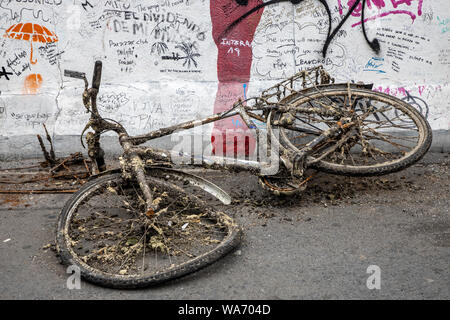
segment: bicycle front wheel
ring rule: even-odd
[[[154,195],[154,203],[158,202],[160,210],[150,218],[138,214],[146,208],[144,198],[136,182],[125,180],[117,173],[99,177],[84,185],[65,205],[59,217],[56,238],[57,250],[64,264],[79,266],[82,277],[88,281],[104,286],[116,288],[139,288],[159,283],[186,275],[212,263],[227,253],[239,243],[241,230],[230,217],[207,206],[204,202],[175,185],[161,179],[147,177],[147,181]]]
[[[308,159],[311,167],[323,171],[336,174],[355,176],[370,176],[386,174],[401,170],[420,160],[428,150],[432,141],[431,129],[427,121],[420,113],[407,103],[389,95],[354,86],[337,85],[323,86],[319,91],[314,91],[304,94],[294,95],[282,102],[292,105],[305,108],[328,109],[337,110],[342,116],[351,117],[357,122],[353,132],[349,132],[325,141],[315,149]],[[297,151],[336,123],[339,117],[320,114],[306,114],[298,112],[293,112],[294,123],[287,128],[280,125],[280,141],[284,147]],[[274,114],[271,123],[275,123],[284,115],[279,112]]]

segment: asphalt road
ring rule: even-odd
[[[57,217],[61,208],[70,195],[50,195],[0,196],[0,299],[450,299],[450,175],[448,154],[429,154],[421,162],[404,171],[379,178],[351,178],[320,174],[313,180],[302,195],[285,199],[277,199],[269,195],[259,187],[256,178],[246,174],[206,173],[214,181],[230,193],[237,201],[225,210],[243,226],[245,235],[242,243],[238,249],[209,267],[191,275],[159,286],[141,290],[115,290],[102,288],[83,281],[80,289],[69,290],[66,285],[68,274],[52,250],[42,248],[53,242]],[[380,289],[368,289],[366,283],[368,277],[367,268],[371,265],[379,266],[381,279]],[[1,163],[2,168],[12,164]]]

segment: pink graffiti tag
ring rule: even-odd
[[[422,15],[422,10],[423,0],[367,0],[366,4],[369,9],[373,9],[371,8],[374,7],[380,10],[385,9],[389,10],[378,14],[364,19],[364,22],[384,17],[388,15],[397,14],[405,14],[410,16],[413,22],[415,21],[416,17]],[[361,16],[362,6],[362,2],[356,7],[351,14],[352,16],[359,17]],[[413,5],[413,2],[417,2],[417,14],[410,10],[406,10],[406,7],[400,7],[398,6],[406,5],[410,7]],[[343,13],[342,0],[338,0],[339,11],[342,16]],[[348,7],[350,7],[358,0],[347,0]],[[358,21],[351,26],[354,27],[360,25],[363,21]],[[389,1],[391,6],[389,9]]]
[[[413,90],[417,89],[419,96],[422,97],[424,92],[428,88],[424,85],[417,85],[416,87],[410,88],[412,89],[408,91],[403,87],[388,87],[390,86],[384,87],[380,86],[376,87],[373,88],[374,91],[381,92],[397,97],[407,97],[410,91]]]
[[[250,10],[261,5],[263,0],[210,0],[210,12],[212,24],[212,36],[218,49],[217,72],[219,82],[214,107],[214,114],[230,109],[237,100],[245,97],[248,86],[252,61],[252,48],[251,44],[257,27],[264,9],[263,7],[243,22],[235,26],[232,31],[224,36],[224,30],[234,21]],[[242,121],[239,115],[233,117],[214,122],[211,138],[212,146],[212,153],[218,156],[229,154],[240,155],[252,155],[257,142],[245,124],[244,128],[236,128]]]

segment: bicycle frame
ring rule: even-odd
[[[281,94],[280,87],[284,87],[284,96],[287,89],[292,91],[294,87],[293,82],[300,77],[296,75],[278,84],[278,89],[271,93],[271,88],[263,92],[262,98],[252,98],[236,102],[230,110],[215,114],[202,119],[189,121],[179,124],[159,129],[142,135],[130,136],[121,124],[111,119],[104,118],[99,114],[97,106],[97,95],[100,87],[102,63],[98,60],[95,64],[92,87],[88,90],[88,83],[84,73],[65,70],[65,75],[70,77],[83,79],[85,83],[85,90],[83,94],[83,102],[87,111],[91,116],[81,135],[81,140],[85,131],[91,128],[94,132],[87,132],[86,137],[89,157],[93,160],[94,168],[94,173],[98,174],[106,170],[103,150],[100,145],[100,136],[107,131],[113,131],[118,134],[120,144],[124,151],[124,157],[121,165],[124,176],[128,178],[135,177],[146,199],[147,209],[146,216],[151,216],[158,207],[153,202],[152,193],[145,181],[145,170],[146,164],[145,160],[156,161],[155,165],[174,162],[169,151],[150,147],[143,147],[138,145],[154,139],[170,135],[176,131],[189,129],[238,115],[242,118],[247,127],[256,131],[257,146],[260,142],[261,133],[252,118],[267,123],[270,137],[265,142],[270,144],[272,133],[269,119],[273,110],[284,112],[299,111],[306,113],[318,113],[317,108],[309,108],[287,105],[279,101],[270,103],[271,98],[275,96],[279,98]],[[339,121],[307,144],[304,148],[294,154],[289,150],[278,144],[279,150],[277,157],[286,169],[296,176],[302,176],[304,169],[308,167],[307,156],[313,152],[318,145],[352,125],[351,118],[341,118],[342,114],[334,110],[326,110],[327,114],[341,117]],[[215,169],[224,169],[238,171],[250,171],[254,174],[261,175],[262,170],[271,164],[260,161],[259,148],[257,148],[257,160],[253,161],[228,158],[216,156],[202,157],[201,162],[192,164]],[[319,72],[322,77],[321,81],[330,82],[331,78],[319,67],[314,81],[318,84]],[[255,106],[250,106],[245,103],[253,99],[257,100]],[[277,124],[289,128],[290,122]],[[257,115],[253,111],[263,111],[264,116]],[[301,129],[302,132],[311,133],[308,129]],[[303,74],[303,83],[307,80]],[[290,89],[286,84],[291,83]],[[264,102],[263,106],[257,103]]]

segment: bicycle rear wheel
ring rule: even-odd
[[[84,185],[67,203],[62,210],[58,222],[56,240],[58,252],[64,264],[78,266],[84,279],[103,286],[118,288],[138,288],[156,284],[188,274],[212,263],[227,253],[240,242],[241,230],[230,217],[207,206],[204,202],[175,185],[161,179],[147,177],[147,181],[154,194],[154,202],[159,203],[160,210],[150,218],[143,217],[138,213],[145,208],[145,202],[137,183],[125,180],[117,173],[100,177]]]
[[[416,110],[404,101],[385,94],[354,86],[338,85],[323,86],[319,91],[310,91],[306,93],[293,95],[284,100],[283,103],[300,107],[337,110],[344,117],[353,117],[358,123],[354,128],[354,132],[348,132],[327,141],[318,146],[308,159],[309,166],[315,169],[336,174],[356,176],[369,176],[386,174],[401,170],[420,160],[428,150],[431,144],[432,138],[431,128],[425,118]],[[336,124],[340,117],[315,114],[308,114],[293,112],[294,123],[288,127],[280,126],[280,141],[283,146],[294,151],[298,151],[325,130]],[[275,112],[270,120],[271,124],[277,123],[284,115],[279,112]]]

